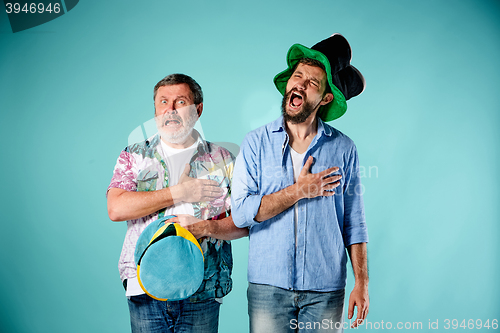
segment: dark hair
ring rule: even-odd
[[[155,85],[154,89],[154,93],[153,100],[155,100],[158,89],[163,86],[167,86],[180,84],[184,83],[188,85],[193,95],[194,104],[198,105],[203,102],[203,93],[201,87],[194,79],[187,75],[175,73],[176,74],[171,74],[167,76],[161,80]]]
[[[292,69],[291,73],[294,73],[299,64],[301,64],[318,67],[322,69],[325,73],[326,76],[326,69],[323,63],[315,59],[309,58],[301,58],[294,66]],[[323,95],[324,97],[327,93],[331,93],[331,89],[327,78],[326,82],[327,82]]]

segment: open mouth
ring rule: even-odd
[[[177,126],[181,124],[181,122],[179,120],[175,119],[168,119],[164,122],[164,126]]]
[[[303,96],[296,92],[292,92],[290,96],[290,101],[289,103],[290,107],[294,108],[294,109],[298,108],[302,105],[303,101]]]

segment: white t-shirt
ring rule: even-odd
[[[293,170],[294,179],[294,183],[296,183],[299,175],[301,171],[302,167],[303,160],[305,155],[305,152],[301,154],[297,153],[290,145],[290,150],[291,154]],[[294,204],[294,228],[295,240],[295,244],[297,244],[297,236],[298,214],[298,202]]]
[[[173,148],[169,146],[161,140],[161,151],[162,157],[167,165],[169,177],[169,187],[172,186],[177,185],[181,176],[185,169],[186,165],[190,162],[199,142],[197,141],[188,148],[180,149]],[[194,210],[191,203],[180,202],[182,203],[175,203],[171,206],[166,208],[165,215],[185,214],[194,215]]]

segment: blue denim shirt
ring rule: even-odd
[[[329,291],[344,289],[346,281],[347,246],[368,241],[367,229],[365,220],[357,152],[353,141],[344,134],[318,119],[317,134],[312,141],[305,154],[304,161],[312,154],[314,161],[310,171],[316,173],[337,165],[341,175],[340,186],[335,189],[335,195],[298,200],[298,216],[297,235],[295,235],[294,208],[293,206],[274,217],[260,223],[254,220],[260,205],[262,197],[288,187],[294,183],[289,141],[282,117],[276,120],[247,134],[243,142],[235,164],[232,187],[232,211],[234,223],[239,227],[250,227],[249,244],[248,277],[249,282],[296,290]]]

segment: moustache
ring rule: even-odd
[[[170,123],[168,122],[175,122],[181,124],[183,124],[182,118],[180,116],[173,114],[169,114],[171,115],[165,115],[162,119],[162,123],[165,127],[166,126]]]

